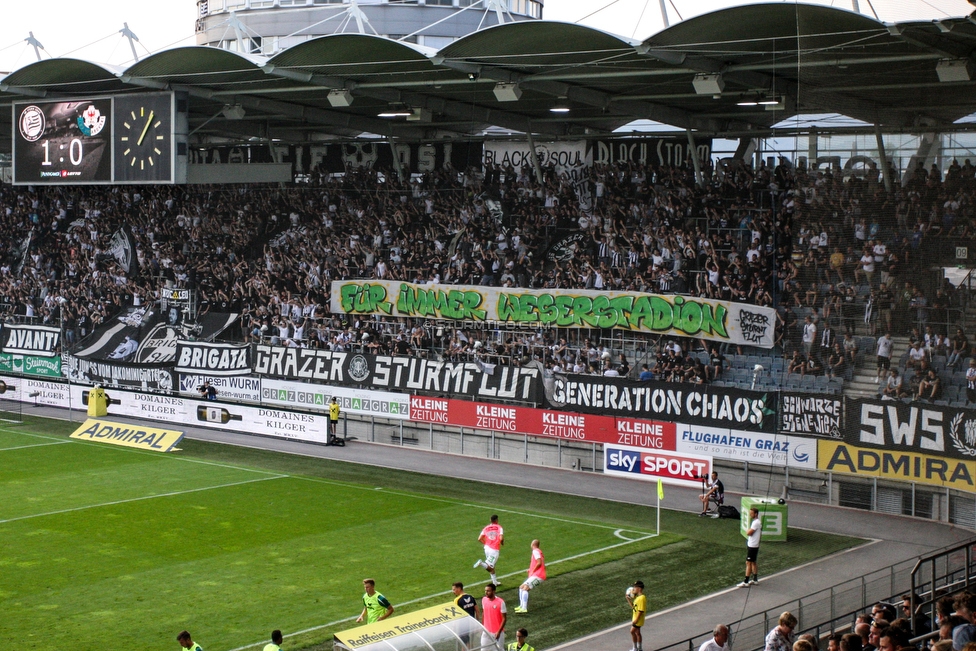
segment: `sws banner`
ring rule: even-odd
[[[443,285],[374,280],[370,281],[336,281],[332,282],[331,311],[336,313],[458,320],[493,323],[570,328],[613,328],[675,336],[690,337],[770,348],[774,340],[775,311],[771,308],[702,298],[629,292],[608,292],[592,290],[533,290],[464,285]]]
[[[463,394],[475,398],[504,399],[540,403],[543,397],[541,371],[537,368],[509,367],[498,365],[489,373],[473,362],[452,363],[415,358],[336,352],[318,349],[293,348],[263,345],[255,346],[253,369],[256,374],[282,379],[307,380],[335,385],[358,386],[374,389],[398,391]]]
[[[905,404],[899,401],[852,399],[846,399],[846,426],[844,432],[844,440],[853,446],[920,453],[942,457],[969,460],[976,460],[976,411],[959,409],[919,402]]]
[[[155,392],[171,392],[176,385],[171,367],[109,361],[84,359],[71,355],[66,358],[66,375],[74,382],[89,384],[99,384],[105,387],[127,388]]]
[[[251,371],[251,347],[247,344],[230,344],[184,341],[177,341],[177,347],[175,371],[182,373],[224,377],[249,375]]]
[[[0,339],[3,353],[25,355],[50,356],[60,353],[60,343],[61,333],[59,328],[39,325],[18,325],[4,324],[0,332]]]
[[[794,434],[808,434],[836,438],[842,437],[843,421],[843,398],[822,394],[803,394],[782,392],[779,398],[779,432]]]
[[[546,379],[546,399],[551,408],[581,412],[679,422],[694,425],[743,430],[773,432],[776,426],[775,407],[777,394],[693,384],[658,382],[638,382],[625,379],[583,375],[557,375],[551,381]]]

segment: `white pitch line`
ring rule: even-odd
[[[176,491],[160,494],[126,499],[53,511],[44,513],[21,516],[0,520],[0,525],[12,522],[91,509],[166,497],[169,497],[230,487],[289,477],[285,475],[277,475],[270,477],[265,477],[218,485],[180,491]]]
[[[0,447],[0,452],[25,449],[30,448],[43,447],[47,446],[60,445],[65,444],[70,442],[68,441],[54,441],[47,443],[42,443],[9,447]]]
[[[64,437],[58,437],[27,432],[5,428],[0,428],[0,432],[4,432],[14,434],[26,436],[51,440],[55,440],[64,441]]]
[[[486,510],[496,512],[549,520],[558,522],[611,530],[620,530],[619,527],[591,522],[575,520],[540,514],[509,509],[499,508],[493,506],[457,500],[428,496],[416,493],[386,489],[381,487],[367,487],[348,482],[344,482],[300,475],[292,475],[292,478],[345,487],[357,490],[368,490],[373,491],[382,489],[385,493],[423,500]],[[648,532],[627,529],[647,536],[653,535]]]
[[[546,567],[600,553],[655,537],[659,534],[650,534],[641,538],[624,542],[585,552],[546,563]],[[284,636],[286,639],[292,637],[305,634],[347,622],[354,621],[356,617],[351,616],[345,618],[297,631]],[[398,602],[397,606],[405,606],[453,593],[448,590],[402,602]],[[262,645],[265,641],[234,648],[229,651],[242,651]],[[524,574],[524,570],[501,575],[502,579]],[[487,584],[489,581],[479,581],[468,585],[476,585]]]

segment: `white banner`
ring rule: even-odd
[[[261,379],[246,377],[215,377],[206,375],[188,374],[181,374],[179,380],[179,390],[181,395],[200,397],[199,388],[208,380],[217,391],[218,400],[242,401],[256,403],[261,402]]]
[[[540,166],[544,168],[553,165],[558,175],[566,174],[575,187],[586,182],[592,161],[592,155],[586,141],[560,141],[562,142],[536,143],[535,151]],[[518,172],[523,167],[533,168],[531,149],[528,142],[513,142],[485,141],[483,152],[483,164],[493,163],[503,168],[510,166]]]
[[[758,463],[772,466],[801,468],[817,470],[817,444],[815,439],[769,433],[734,430],[676,423],[676,451],[685,453],[710,456],[719,459],[740,462]]]
[[[165,422],[170,429],[179,425],[208,427],[238,433],[247,433],[324,444],[327,440],[329,424],[328,414],[308,414],[272,407],[248,406],[147,393],[139,393],[109,388],[107,395],[120,403],[109,405],[108,416],[125,416]],[[91,386],[59,384],[34,380],[0,377],[6,384],[20,384],[21,390],[9,392],[9,397],[26,402],[84,410],[83,395]]]
[[[374,391],[280,380],[261,379],[261,402],[265,404],[279,405],[298,409],[307,408],[318,410],[326,410],[332,397],[336,397],[341,411],[353,414],[404,420],[409,418],[410,397],[408,394]]]
[[[565,328],[613,328],[673,336],[690,337],[770,348],[774,342],[775,311],[771,308],[704,298],[615,291],[548,289],[541,290],[463,285],[422,284],[380,280],[358,281],[332,281],[330,310],[335,313],[456,320],[532,328],[542,326]]]

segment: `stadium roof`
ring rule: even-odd
[[[125,69],[65,58],[40,61],[16,70],[0,81],[0,103],[36,98],[83,98],[90,95],[168,89],[187,92],[190,98],[190,127],[197,137],[241,139],[253,137],[297,141],[368,134],[412,140],[471,135],[489,126],[556,137],[607,133],[638,118],[713,134],[764,130],[796,114],[840,113],[891,131],[939,130],[976,111],[975,17],[887,24],[854,12],[818,5],[768,3],[734,7],[689,19],[639,42],[574,24],[540,21],[510,23],[475,32],[438,51],[366,34],[335,34],[307,41],[268,58],[203,47],[184,47],[157,53]],[[495,96],[498,84],[515,84],[518,91],[498,89],[507,102]],[[238,104],[245,112],[231,112],[231,120],[221,110]],[[411,113],[411,117],[378,117],[389,112]]]

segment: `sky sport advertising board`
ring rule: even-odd
[[[701,486],[702,477],[708,477],[712,470],[712,458],[686,453],[660,451],[609,444],[604,446],[604,473],[614,476],[651,481],[661,480],[665,483],[697,488]]]

